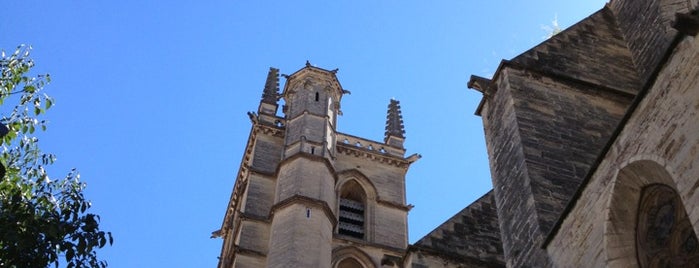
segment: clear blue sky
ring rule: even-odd
[[[306,60],[319,67],[329,69],[339,68],[338,79],[353,94],[343,97],[339,131],[375,140],[383,139],[386,108],[390,98],[400,99],[406,128],[408,154],[419,153],[424,157],[412,166],[407,177],[408,202],[416,207],[409,214],[410,242],[414,242],[491,188],[481,118],[473,115],[481,95],[465,87],[471,73],[490,78],[501,60],[510,58],[543,41],[544,29],[556,16],[563,29],[602,8],[604,1],[328,1],[74,1],[4,1],[0,25],[0,47],[10,52],[19,44],[32,44],[37,73],[50,73],[54,79],[45,91],[57,100],[49,114],[50,128],[40,136],[43,149],[58,155],[58,162],[51,170],[53,177],[62,177],[73,167],[78,168],[88,186],[85,196],[93,202],[92,212],[101,215],[101,228],[113,232],[115,244],[98,252],[113,267],[215,267],[222,240],[209,238],[211,231],[219,230],[251,125],[245,112],[257,109],[268,68],[273,65],[288,75],[303,67]]]

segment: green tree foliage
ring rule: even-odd
[[[83,196],[84,183],[80,182],[77,170],[70,171],[64,178],[51,179],[44,168],[56,161],[54,155],[42,152],[39,148],[38,139],[32,135],[38,130],[46,130],[46,122],[43,118],[45,113],[53,104],[53,99],[42,92],[44,85],[50,81],[49,75],[30,76],[29,72],[34,63],[29,56],[31,48],[26,46],[19,46],[13,53],[7,55],[3,49],[0,56],[0,104],[1,122],[9,128],[9,132],[2,140],[2,150],[0,161],[6,167],[7,173],[0,181],[0,267],[46,267],[52,264],[56,266],[63,263],[68,267],[106,267],[106,262],[98,259],[96,249],[112,243],[112,234],[99,230],[99,216],[86,212],[91,205]]]

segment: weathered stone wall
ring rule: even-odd
[[[252,172],[254,173],[249,174],[247,188],[242,198],[241,213],[237,216],[241,219],[237,227],[239,230],[234,242],[239,251],[239,255],[248,255],[248,258],[244,258],[237,260],[238,266],[234,267],[245,267],[249,264],[253,267],[259,262],[263,262],[268,251],[270,226],[269,218],[270,209],[273,203],[274,198],[275,182],[273,178]],[[251,259],[255,261],[250,263]]]
[[[544,234],[548,232],[577,188],[578,185],[610,136],[631,101],[629,96],[573,84],[562,83],[556,80],[521,71],[507,70],[510,75],[509,88],[513,95],[517,124],[520,134],[531,187],[540,227]]]
[[[365,240],[369,243],[381,245],[393,248],[405,249],[408,243],[407,230],[407,206],[405,202],[405,176],[406,168],[381,161],[382,157],[368,157],[361,153],[338,153],[335,163],[336,172],[341,176],[357,176],[367,179],[370,189],[376,193],[373,199],[367,200],[368,205],[367,216],[367,223],[372,225],[366,228]],[[357,152],[363,152],[362,148],[356,148]],[[373,150],[372,154],[378,152]]]
[[[486,103],[481,113],[483,119],[491,173],[496,203],[498,210],[498,215],[504,253],[506,260],[507,266],[512,267],[516,264],[522,263],[525,257],[529,258],[538,257],[542,263],[546,263],[546,256],[540,252],[534,257],[535,252],[531,252],[531,246],[527,247],[528,243],[539,241],[538,224],[535,218],[536,213],[528,177],[526,175],[524,154],[521,145],[521,138],[517,128],[515,111],[513,105],[512,93],[507,89],[508,77],[507,71],[502,71],[500,75],[502,89],[495,92]]]
[[[613,12],[606,5],[604,8],[548,39],[544,42],[517,56],[510,62],[535,70],[555,76],[581,81],[633,94],[639,89],[640,83],[638,75],[633,62],[631,53],[627,50],[627,44],[622,33],[618,28]]]
[[[319,80],[321,77],[314,77],[305,81],[293,82],[291,87],[297,87],[287,89],[288,91],[294,93],[287,94],[285,98],[288,109],[285,113],[289,118],[294,118],[305,112],[322,116],[326,114],[329,106],[328,100],[334,96],[337,89],[327,85],[329,82]],[[316,92],[318,97],[316,100]]]
[[[253,173],[248,176],[247,188],[241,201],[242,201],[241,211],[247,214],[265,218],[269,215],[272,204],[273,206],[275,189],[275,179],[267,175]]]
[[[485,127],[496,201],[498,205],[498,216],[503,237],[503,245],[508,266],[545,266],[548,262],[545,252],[539,248],[545,236],[555,222],[594,160],[609,137],[631,100],[631,96],[612,91],[602,90],[545,76],[539,73],[513,68],[506,68],[500,71],[497,91],[488,100],[482,112]]]
[[[283,138],[262,133],[262,129],[257,128],[258,133],[255,137],[252,154],[252,162],[251,169],[273,175],[281,159],[281,154],[283,146]]]
[[[287,159],[283,162],[279,169],[278,173],[276,190],[275,204],[297,195],[308,197],[326,202],[329,208],[335,207],[336,201],[336,197],[334,189],[335,184],[334,175],[326,164],[325,160],[319,157],[304,156]]]
[[[253,220],[245,218],[240,223],[240,232],[236,242],[238,247],[244,251],[250,252],[250,255],[262,256],[268,252],[269,240],[269,224],[267,221]]]
[[[315,143],[319,145],[325,141],[326,135],[327,118],[315,115],[306,115],[294,118],[287,121],[287,132],[285,136],[287,145],[302,141],[306,141]],[[287,149],[287,156],[294,154]],[[319,150],[322,147],[318,146]]]
[[[398,209],[380,204],[378,204],[374,215],[369,216],[373,216],[374,230],[374,243],[391,247],[403,249],[407,246],[407,229],[406,212]]]
[[[248,171],[240,173],[246,178],[237,182],[243,184],[238,203],[239,212],[232,220],[232,228],[228,230],[225,237],[224,253],[229,256],[222,256],[223,266],[226,262],[233,261],[236,263],[231,267],[257,267],[264,265],[269,243],[269,223],[268,219],[274,199],[276,181],[274,175],[281,158],[281,151],[283,147],[283,138],[275,135],[273,133],[283,131],[270,126],[254,125],[249,147],[242,165],[249,165]],[[236,251],[235,259],[230,259]]]
[[[635,267],[635,243],[631,241],[617,241],[622,230],[615,228],[614,220],[625,217],[632,217],[634,208],[637,201],[626,198],[629,208],[620,210],[613,206],[612,197],[616,195],[623,195],[629,186],[617,181],[619,171],[632,164],[642,161],[649,161],[662,168],[672,179],[671,187],[677,190],[684,204],[696,233],[699,229],[699,192],[696,191],[699,177],[699,166],[697,162],[699,151],[699,79],[699,40],[687,36],[678,46],[671,58],[658,76],[656,81],[633,114],[598,167],[571,211],[566,216],[554,238],[546,247],[554,264],[560,267]],[[657,182],[665,183],[657,178]]]
[[[267,267],[277,267],[281,268],[292,267],[327,267],[331,263],[331,259],[333,224],[321,208],[300,203],[294,203],[274,211],[271,230],[269,253],[267,257]]]
[[[241,255],[237,255],[235,261],[231,266],[231,268],[254,268],[265,267],[265,263],[264,259],[259,258],[251,256]]]
[[[677,31],[670,27],[676,12],[686,13],[697,6],[697,0],[672,0],[650,1],[616,0],[610,3],[613,11],[615,12],[618,24],[625,36],[629,48],[633,55],[634,61],[643,83],[649,78],[655,68],[659,63]]]
[[[339,173],[349,170],[356,170],[368,178],[375,187],[379,199],[397,204],[405,204],[405,176],[407,169],[398,167],[387,163],[381,163],[380,159],[372,159],[368,157],[357,156],[352,154],[348,155],[346,154],[338,153],[335,163],[336,171]]]

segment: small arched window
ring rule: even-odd
[[[342,187],[339,200],[339,220],[338,233],[344,235],[360,239],[364,239],[365,227],[365,219],[366,195],[362,187],[356,182],[356,181],[351,180]]]

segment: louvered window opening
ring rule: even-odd
[[[353,200],[340,198],[340,204],[339,227],[338,234],[345,235],[361,239],[365,238],[364,237],[364,204]]]

